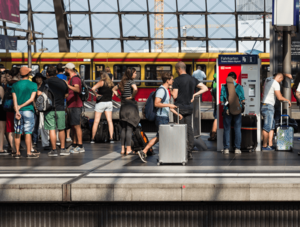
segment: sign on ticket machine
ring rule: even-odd
[[[217,114],[218,118],[217,141],[217,150],[219,151],[223,150],[223,134],[224,130],[223,123],[223,111],[224,103],[220,102],[221,89],[226,83],[227,76],[230,72],[234,72],[237,76],[237,83],[243,86],[245,97],[245,109],[242,115],[255,115],[257,118],[257,127],[243,127],[242,123],[242,143],[248,138],[243,138],[243,134],[246,135],[245,131],[252,131],[256,134],[257,140],[257,146],[251,151],[261,151],[261,127],[260,104],[260,60],[258,55],[219,55],[217,66]],[[233,149],[233,142],[231,136],[231,150]],[[231,127],[231,135],[232,135],[234,131],[233,127]]]

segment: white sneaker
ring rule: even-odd
[[[60,146],[60,142],[58,141],[57,140],[56,145]]]
[[[72,145],[70,146],[66,149],[67,154],[68,153],[73,153],[71,151],[75,149]]]
[[[224,149],[223,152],[223,154],[229,154],[229,149]]]
[[[66,141],[67,142],[72,142],[72,139],[71,138],[67,138]]]
[[[235,154],[241,154],[241,150],[236,148],[235,150]]]
[[[84,147],[80,148],[78,145],[76,148],[70,151],[70,153],[75,153],[73,154],[78,153],[76,154],[80,153],[84,153],[85,151]]]

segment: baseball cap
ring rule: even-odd
[[[21,76],[26,76],[28,74],[30,74],[28,73],[32,71],[32,69],[27,67],[28,66],[23,66],[22,68],[21,66],[20,73]]]
[[[75,65],[72,63],[67,63],[66,65],[61,68],[75,69]]]

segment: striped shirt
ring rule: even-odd
[[[132,85],[135,84],[136,84],[134,80],[128,80],[125,85],[124,88],[124,92],[122,94],[122,98],[127,98],[132,96],[133,90]]]

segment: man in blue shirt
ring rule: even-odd
[[[64,71],[63,64],[60,63],[56,65],[58,66],[56,67],[57,71],[57,76],[58,78],[66,81],[67,79],[67,77],[64,73],[65,69]]]
[[[198,66],[196,71],[193,71],[195,72],[191,75],[198,80],[200,82],[201,82],[206,79],[206,74],[202,70],[201,66]]]
[[[241,149],[241,130],[242,118],[241,113],[237,115],[232,115],[229,110],[229,107],[230,103],[228,103],[228,91],[227,86],[223,86],[221,90],[221,94],[220,99],[224,106],[223,113],[223,119],[224,131],[223,138],[224,154],[229,154],[230,142],[230,137],[231,123],[232,119],[234,121],[235,141],[234,140],[235,153],[239,154],[240,153],[241,153],[240,147]],[[234,72],[230,72],[227,77],[232,77],[234,81],[235,91],[239,99],[239,102],[242,108],[242,103],[245,100],[243,87],[240,85],[236,83],[237,76]]]
[[[146,162],[147,154],[148,150],[153,146],[159,141],[159,125],[166,124],[170,123],[169,122],[169,111],[179,116],[180,121],[184,117],[173,109],[177,108],[178,107],[170,103],[170,98],[169,94],[168,89],[173,83],[173,77],[171,73],[167,72],[162,75],[163,84],[158,88],[158,89],[155,95],[155,100],[154,104],[157,109],[155,123],[157,127],[157,136],[152,139],[151,139],[147,145],[144,149],[145,150],[138,151],[139,156],[143,162]],[[162,101],[166,95],[166,98],[163,103]]]

